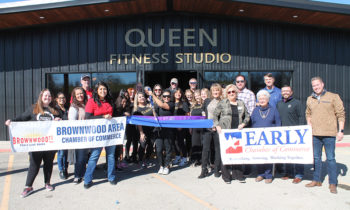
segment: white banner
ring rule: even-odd
[[[251,164],[274,163],[290,163],[309,164],[313,163],[313,154],[312,131],[311,126],[303,126],[278,127],[258,128],[249,128],[240,130],[236,129],[223,129],[220,135],[220,148],[222,161],[224,165],[231,164]]]
[[[126,125],[126,117],[118,117],[110,119],[77,120],[71,121],[67,120],[57,121],[36,121],[16,122],[12,122],[9,127],[9,131],[11,142],[11,147],[13,152],[19,152],[42,151],[53,150],[72,149],[91,148],[102,147],[114,145],[123,144]]]

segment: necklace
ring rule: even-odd
[[[262,119],[264,119],[268,116],[270,109],[270,107],[264,114],[259,108],[259,113]]]

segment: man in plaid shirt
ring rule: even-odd
[[[246,88],[246,80],[244,76],[242,75],[238,75],[237,77],[236,75],[235,81],[236,85],[239,90],[238,97],[238,99],[243,101],[245,105],[248,110],[249,114],[251,115],[256,105],[256,101],[255,94],[250,90]]]

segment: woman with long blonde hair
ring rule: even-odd
[[[207,167],[209,162],[210,152],[210,146],[212,141],[214,144],[215,155],[214,170],[214,176],[218,178],[220,175],[221,162],[220,151],[220,146],[219,137],[215,126],[212,128],[203,130],[203,136],[202,159],[202,168],[201,173],[198,178],[204,178],[208,175],[208,171]],[[222,89],[221,84],[215,83],[210,86],[210,92],[211,98],[207,98],[204,102],[203,107],[203,111],[206,118],[214,120],[214,112],[218,104],[222,98]]]

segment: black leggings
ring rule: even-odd
[[[196,128],[192,129],[192,147],[191,160],[196,162],[200,162],[202,157],[202,130],[204,129],[199,128]]]
[[[132,142],[133,148],[132,153],[132,157],[135,158],[137,157],[139,134],[138,136],[139,131],[137,130],[135,125],[132,125],[128,124],[126,128],[126,134],[127,140],[125,148],[125,155],[128,159],[130,157],[129,154],[131,144]]]
[[[26,185],[27,187],[31,187],[39,171],[42,159],[44,163],[43,167],[44,177],[44,183],[46,184],[50,184],[51,175],[52,175],[53,166],[53,162],[55,155],[56,151],[40,151],[38,152],[29,152],[29,155],[30,163],[27,176]]]
[[[149,158],[151,151],[149,150],[153,150],[152,137],[152,127],[147,127],[143,126],[143,131],[145,134],[146,140],[145,142],[141,142],[140,140],[140,144],[138,150],[139,161],[144,161],[144,160]]]
[[[202,158],[202,168],[207,168],[207,165],[209,162],[210,147],[212,140],[214,144],[215,156],[215,163],[214,161],[215,167],[215,171],[220,171],[221,167],[220,145],[219,136],[215,130],[215,132],[211,131],[204,131],[203,138]]]
[[[174,134],[175,140],[175,150],[176,156],[187,157],[187,153],[186,148],[184,141],[185,133],[185,129],[181,129],[181,130],[176,129],[175,131],[174,129],[175,135]]]

